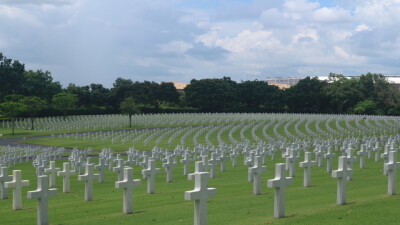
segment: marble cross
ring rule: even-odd
[[[57,172],[61,169],[55,167],[55,161],[50,161],[50,167],[45,169],[44,170],[45,173],[49,173],[49,187],[55,187],[56,185],[56,176]]]
[[[95,169],[99,170],[99,182],[102,183],[104,182],[104,172],[107,167],[108,169],[108,164],[106,164],[106,159],[104,158],[99,158],[99,164],[97,165],[95,165]]]
[[[285,163],[278,163],[277,165],[276,163],[275,178],[273,179],[269,179],[267,182],[267,186],[270,188],[275,188],[274,209],[274,217],[277,218],[281,218],[285,216],[285,190],[286,186],[290,185],[294,182],[292,177],[286,177],[286,167]]]
[[[162,167],[164,167],[166,172],[166,182],[170,183],[172,182],[173,174],[173,168],[177,166],[177,164],[178,163],[174,162],[174,157],[173,155],[169,155],[168,157],[167,155],[167,162],[162,164]]]
[[[147,192],[148,194],[152,194],[155,193],[155,175],[160,173],[160,168],[156,168],[156,164],[154,160],[148,160],[148,162],[147,169],[143,169],[142,172],[143,177],[148,180],[147,185]]]
[[[93,170],[94,168],[94,164],[86,164],[86,168],[85,173],[84,175],[79,175],[78,178],[79,181],[85,181],[85,201],[92,201],[93,199],[93,182],[94,180],[98,180],[100,175],[98,174],[94,174]]]
[[[263,161],[262,156],[255,156],[255,162],[253,167],[248,168],[248,172],[253,174],[253,181],[254,179],[253,188],[253,194],[256,195],[260,195],[261,193],[262,175],[262,173],[266,171],[267,170],[266,166],[263,166]]]
[[[330,145],[328,148],[328,150],[326,154],[324,154],[324,158],[328,159],[327,160],[327,172],[330,173],[332,172],[332,160],[336,155],[336,154],[332,152],[332,149]]]
[[[189,191],[185,191],[185,200],[193,200],[195,201],[194,210],[194,225],[206,225],[207,223],[207,199],[211,197],[215,197],[216,195],[216,189],[214,188],[208,188],[208,179],[210,176],[209,172],[200,172],[194,174],[195,186],[194,190]]]
[[[222,150],[221,152],[221,156],[220,154],[219,159],[221,163],[221,172],[225,172],[226,168],[226,161],[229,157],[225,155],[225,150]]]
[[[0,194],[1,199],[8,199],[8,190],[5,186],[5,182],[10,181],[14,178],[13,177],[12,175],[8,175],[8,167],[1,167],[0,170],[0,188],[1,196]]]
[[[209,160],[208,160],[210,171],[210,178],[216,178],[216,166],[218,165],[219,161],[217,158],[217,155],[214,151],[211,155],[211,159]]]
[[[201,172],[208,172],[204,170],[203,162],[202,161],[198,161],[196,162],[195,163],[195,172],[191,174],[188,174],[188,180],[194,180],[195,174]]]
[[[48,189],[48,176],[44,175],[38,177],[38,188],[34,191],[28,191],[27,194],[27,198],[32,199],[36,199],[38,200],[37,205],[37,224],[40,225],[45,225],[49,224],[48,221],[48,198],[54,196],[56,196],[58,193],[57,189],[53,188],[54,189]]]
[[[360,169],[364,169],[365,167],[365,156],[367,156],[368,152],[366,151],[366,147],[363,143],[361,146],[361,150],[357,152],[357,155],[361,156],[360,157]]]
[[[13,209],[15,210],[22,209],[22,187],[27,186],[29,186],[29,180],[21,180],[21,170],[14,170],[13,173],[13,180],[8,182],[5,182],[5,188],[13,188]]]
[[[133,187],[141,185],[141,180],[139,179],[133,179],[133,169],[130,167],[125,167],[124,170],[124,177],[122,181],[119,181],[115,182],[115,188],[122,188],[124,189],[123,196],[123,213],[128,214],[134,213],[133,212]]]
[[[62,176],[63,178],[63,192],[66,193],[70,192],[70,176],[75,174],[76,172],[75,170],[71,170],[70,167],[70,163],[68,162],[64,162],[63,165],[63,169],[62,171],[58,171],[57,174],[58,176]]]
[[[332,177],[333,177],[338,179],[337,190],[337,205],[341,205],[346,204],[346,193],[348,176],[352,171],[351,169],[347,167],[348,163],[348,158],[345,156],[340,156],[339,159],[339,166],[338,170],[332,171]]]
[[[305,161],[299,163],[299,166],[304,168],[304,177],[303,186],[306,187],[310,187],[311,179],[311,167],[315,166],[316,165],[316,161],[312,161],[312,153],[310,152],[305,152]]]
[[[400,162],[397,162],[397,152],[395,151],[390,151],[389,154],[389,162],[384,165],[385,168],[388,173],[388,194],[391,195],[395,195],[396,193],[396,179],[397,169],[399,169],[400,167]]]
[[[270,188],[275,188],[274,210],[274,217],[276,218],[280,218],[285,217],[285,192],[286,186],[290,185],[294,182],[292,177],[286,177],[286,167],[285,163],[277,163],[275,166],[275,178],[267,181],[267,186]]]
[[[189,162],[190,164],[193,160],[191,158],[189,153],[185,153],[183,159],[180,160],[180,162],[184,164],[184,175],[188,175],[189,173]]]
[[[124,160],[122,159],[118,159],[117,162],[117,166],[115,167],[113,167],[113,171],[118,173],[118,181],[122,181],[124,176],[124,171],[123,173],[124,167]],[[119,155],[118,153],[117,157]]]
[[[298,155],[297,157],[296,154],[296,150],[292,149],[290,150],[290,154],[286,159],[286,168],[289,168],[289,176],[291,177],[295,177],[295,173],[296,163],[299,159]]]

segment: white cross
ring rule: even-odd
[[[389,162],[389,151],[390,147],[387,143],[385,146],[384,153],[381,154],[381,158],[385,159],[384,160],[384,164]],[[386,168],[385,170],[385,165],[384,168],[384,175],[387,175],[388,174]]]
[[[221,163],[221,172],[224,172],[225,170],[226,160],[230,157],[226,156],[225,155],[225,150],[222,150],[219,159]]]
[[[336,154],[332,152],[332,148],[330,146],[328,147],[328,151],[325,155],[324,153],[324,158],[328,159],[327,160],[327,172],[330,173],[332,172],[332,160],[336,155]]]
[[[53,188],[54,189],[48,189],[48,176],[44,175],[38,177],[38,188],[34,191],[28,191],[27,194],[27,198],[32,199],[38,199],[37,224],[39,225],[44,224],[48,224],[48,198],[54,196],[56,196],[58,193],[57,189]]]
[[[167,158],[167,162],[162,164],[162,165],[165,169],[166,173],[166,180],[169,184],[170,183],[172,182],[173,172],[173,168],[177,166],[177,164],[178,163],[174,162],[174,157],[173,155],[169,155]]]
[[[379,160],[380,153],[381,149],[379,146],[379,142],[376,142],[375,144],[375,148],[374,146],[373,150],[375,153],[375,162],[378,162]]]
[[[291,185],[293,181],[292,177],[286,177],[286,172],[285,163],[278,163],[277,165],[276,163],[275,178],[273,179],[269,179],[267,182],[267,186],[270,188],[275,188],[274,209],[274,217],[279,218],[284,217],[285,215],[285,190],[286,186]]]
[[[290,151],[290,155],[286,158],[286,168],[289,168],[289,176],[291,177],[295,177],[296,160],[297,162],[299,159],[300,158],[296,156],[296,151],[295,149],[291,149]]]
[[[70,176],[75,174],[77,172],[74,170],[70,170],[70,163],[68,162],[64,162],[63,165],[63,169],[62,171],[58,171],[57,174],[58,176],[62,176],[63,178],[63,192],[66,193],[70,192]]]
[[[390,151],[389,154],[389,162],[384,164],[386,171],[388,171],[388,194],[391,195],[395,195],[396,193],[396,179],[397,169],[399,169],[400,167],[400,162],[397,162],[397,152],[395,151]]]
[[[210,176],[211,178],[215,178],[216,176],[216,166],[218,165],[219,161],[217,158],[217,155],[214,151],[211,155],[211,159],[209,160],[208,160],[210,171]]]
[[[345,156],[340,156],[339,159],[339,166],[338,170],[332,171],[332,177],[336,178],[338,179],[337,192],[337,205],[341,205],[346,203],[346,189],[347,181],[348,177],[352,171],[351,169],[347,167],[348,163],[348,158]]]
[[[316,165],[316,161],[312,161],[312,153],[308,152],[305,152],[305,161],[299,163],[299,166],[304,168],[304,179],[303,186],[305,187],[309,187],[311,182],[311,167]]]
[[[100,175],[98,174],[93,174],[94,164],[86,164],[86,170],[84,175],[79,175],[78,178],[79,181],[85,181],[85,201],[92,201],[93,197],[93,182],[94,180],[99,178]]]
[[[123,196],[123,211],[125,214],[129,214],[133,213],[133,187],[141,185],[141,180],[139,179],[133,179],[133,169],[130,167],[125,167],[124,170],[124,177],[122,181],[119,181],[115,182],[115,188],[122,188],[124,189]]]
[[[189,153],[185,153],[184,156],[184,158],[179,161],[182,163],[184,163],[184,175],[188,175],[189,171],[189,163],[193,161],[191,158]]]
[[[261,193],[262,176],[261,178],[262,173],[266,171],[267,170],[266,166],[262,166],[262,162],[263,160],[261,156],[255,156],[255,162],[254,167],[252,167],[248,168],[248,172],[253,174],[254,183],[253,184],[253,194],[256,195],[260,195]]]
[[[13,173],[13,180],[9,182],[5,182],[5,187],[8,188],[13,188],[13,209],[15,210],[22,209],[22,187],[27,186],[29,186],[29,180],[21,180],[21,170],[14,170]]]
[[[5,186],[5,182],[10,181],[14,178],[13,177],[12,175],[8,175],[8,167],[1,167],[0,170],[0,185],[1,199],[8,199],[8,190]]]
[[[113,171],[118,173],[118,181],[122,181],[123,179],[124,173],[123,175],[124,165],[124,160],[122,159],[118,159],[117,162],[118,162],[116,167],[113,168]],[[117,157],[119,155],[118,153]]]
[[[95,165],[95,169],[99,170],[99,182],[102,183],[104,182],[104,171],[107,167],[108,169],[108,164],[106,164],[106,159],[104,158],[99,158],[99,164],[97,165]]]
[[[49,176],[49,187],[54,187],[56,186],[55,182],[56,180],[56,176],[57,172],[61,169],[55,167],[55,161],[50,161],[50,167],[45,169],[44,172],[46,173],[50,173]]]
[[[238,151],[236,148],[234,149],[232,149],[230,155],[230,156],[232,163],[232,167],[236,167],[237,165],[237,157],[239,156]]]
[[[202,161],[198,161],[196,162],[195,163],[195,172],[191,174],[188,174],[188,180],[194,180],[195,176],[196,173],[203,172],[208,172],[204,170],[204,166]]]
[[[142,172],[143,177],[148,180],[147,185],[147,192],[148,194],[152,194],[155,193],[155,175],[160,173],[160,169],[155,167],[157,166],[156,165],[154,160],[148,160],[148,162],[147,169],[143,169]]]
[[[247,158],[245,164],[245,166],[246,164],[249,168],[254,166],[254,157],[255,155],[253,151],[250,152],[248,157],[244,157]],[[254,178],[253,177],[253,173],[248,172],[248,182],[253,182]]]
[[[129,154],[128,157],[127,161],[125,162],[129,167],[133,167],[133,165],[136,161],[133,154]]]
[[[364,149],[366,148],[365,144],[363,144],[361,145],[361,149],[358,153],[357,151],[357,155],[361,156],[360,157],[360,167],[361,169],[365,168],[365,156],[369,153]]]
[[[214,188],[208,188],[208,184],[209,172],[200,172],[194,174],[195,183],[195,187],[194,190],[189,191],[185,191],[185,200],[193,200],[195,201],[194,212],[194,225],[203,225],[207,224],[207,199],[211,197],[215,197],[216,195],[216,189]]]

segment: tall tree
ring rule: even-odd
[[[118,108],[121,102],[127,97],[132,96],[133,83],[131,79],[125,79],[118,77],[120,78],[117,78],[113,85],[113,87],[111,90],[113,101],[115,108]]]
[[[352,78],[348,79],[341,75],[331,74],[330,77],[330,84],[324,87],[323,93],[329,98],[333,112],[341,114],[341,113],[346,112],[356,105],[356,104],[364,99],[364,94],[357,79]]]
[[[25,72],[24,64],[21,64],[19,61],[6,58],[0,51],[0,98],[10,94],[22,94],[24,89],[24,70]]]
[[[321,81],[316,77],[313,78],[307,77],[300,80],[297,84],[292,86],[284,92],[285,100],[290,112],[305,113],[314,113],[329,112],[329,106],[327,103],[327,98],[323,92],[324,87],[327,86],[327,82]]]
[[[39,112],[46,107],[46,101],[45,101],[38,97],[34,96],[29,96],[31,97],[26,97],[20,101],[26,105],[26,112],[29,117],[30,117],[31,123],[31,128],[33,131],[34,127],[34,120],[38,115]]]
[[[282,104],[280,97],[281,90],[275,86],[269,85],[264,81],[255,80],[253,81],[245,81],[237,84],[238,94],[238,100],[243,112],[249,112],[266,111],[270,112],[275,111],[278,105]]]
[[[129,127],[131,127],[131,122],[132,122],[131,118],[133,114],[141,113],[137,106],[134,98],[132,97],[128,97],[123,100],[120,105],[120,110],[121,110],[123,114],[127,114],[129,117]]]
[[[207,79],[197,80],[193,79],[188,86],[186,86],[184,90],[186,95],[186,99],[188,103],[188,105],[199,108],[204,111],[213,112],[221,111],[226,110],[230,110],[234,104],[236,100],[237,95],[237,91],[233,85],[236,82],[226,79]]]
[[[11,118],[12,122],[12,135],[16,134],[15,133],[15,119],[21,116],[26,112],[27,108],[24,104],[20,102],[15,102],[9,101],[0,104],[0,111],[2,115],[6,117]]]
[[[61,92],[62,90],[61,86],[59,82],[53,82],[53,79],[50,72],[48,71],[42,72],[44,71],[40,70],[35,71],[29,70],[24,73],[25,82],[24,87],[25,91],[24,92],[25,95],[30,96],[36,96],[47,101],[51,101],[52,97],[56,94]]]
[[[77,104],[78,100],[77,96],[73,94],[67,93],[61,93],[54,95],[52,99],[52,102],[55,108],[61,111],[62,111],[64,119],[66,119],[68,109],[72,109]]]

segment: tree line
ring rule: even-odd
[[[191,80],[189,85],[182,91],[178,91],[171,82],[163,82],[159,83],[148,81],[141,82],[117,77],[112,88],[106,88],[101,84],[93,83],[89,85],[81,86],[70,84],[64,89],[59,82],[54,81],[49,71],[35,70],[25,70],[25,66],[17,60],[8,59],[0,52],[0,106],[1,116],[8,118],[25,117],[34,118],[40,116],[48,116],[76,114],[96,114],[119,113],[124,112],[130,115],[135,113],[192,112],[279,112],[302,113],[321,113],[387,115],[400,115],[400,94],[398,86],[389,83],[382,74],[373,74],[369,73],[356,78],[349,79],[339,74],[330,73],[328,81],[322,81],[315,77],[306,77],[288,89],[282,90],[261,80],[235,82],[229,77],[210,79]]]

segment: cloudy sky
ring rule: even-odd
[[[64,87],[70,83],[85,85],[92,83],[101,83],[110,88],[117,77],[129,78],[135,81],[165,81],[188,82],[192,79],[213,78],[228,76],[237,81],[293,76],[300,77],[320,75],[327,75],[331,72],[353,75],[371,72],[381,73],[389,75],[400,74],[400,0],[198,0],[0,0],[0,50],[6,57],[19,60],[25,64],[27,69],[40,69],[50,71],[54,79],[61,82]]]

